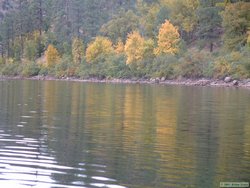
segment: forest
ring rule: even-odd
[[[118,78],[123,79],[142,78],[146,79],[160,77],[168,79],[187,78],[201,78],[222,79],[228,76],[238,79],[246,79],[250,77],[250,1],[230,0],[45,0],[0,0],[0,75],[7,76],[21,76],[25,77],[40,76],[52,76],[58,78],[74,77],[86,79],[90,78],[107,79]]]

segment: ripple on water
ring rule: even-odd
[[[93,175],[92,179],[102,181],[108,181],[115,182],[116,180],[104,177],[94,176]]]
[[[6,134],[2,131],[0,131],[0,141],[1,145],[0,152],[0,183],[1,187],[8,187],[4,185],[8,185],[10,187],[48,187],[66,187],[63,185],[59,185],[52,177],[56,174],[66,175],[68,170],[75,169],[72,167],[60,165],[56,162],[55,158],[48,153],[48,149],[44,148],[43,153],[40,152],[41,149],[39,148],[41,145],[40,141],[33,138],[25,138],[22,136],[11,136],[10,134]],[[29,146],[36,144],[37,147]]]
[[[24,115],[20,117],[23,117],[21,118],[29,119],[33,118],[33,116]]]
[[[102,176],[105,174],[107,166],[100,164],[91,164],[83,162],[79,163],[78,167],[74,167],[63,165],[58,163],[53,155],[49,150],[46,145],[43,141],[32,138],[26,138],[22,135],[12,136],[11,134],[7,134],[3,131],[0,130],[0,143],[2,144],[0,148],[0,183],[1,187],[11,187],[15,188],[30,187],[47,188],[55,187],[72,188],[97,187],[120,188],[125,188],[124,186],[116,185],[117,180],[107,177]],[[61,181],[59,181],[54,177],[61,178],[67,178],[73,171],[75,175],[74,180],[67,184],[61,184]],[[92,170],[94,174],[91,177],[85,173],[87,173],[87,168]]]
[[[112,188],[128,188],[124,186],[110,184],[98,183],[91,183],[90,185],[95,187],[99,187]]]

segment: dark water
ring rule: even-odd
[[[213,88],[140,85],[100,84],[92,84],[57,81],[0,81],[0,187],[33,187],[37,188],[58,187],[99,187],[118,188],[133,187],[138,188],[185,187],[201,187],[205,188],[219,187],[219,183],[223,181],[250,182],[250,90],[230,88]]]

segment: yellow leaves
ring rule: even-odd
[[[47,49],[45,53],[46,62],[46,66],[50,67],[56,64],[56,62],[57,64],[60,58],[60,56],[57,50],[54,46],[50,44]]]
[[[86,59],[88,63],[95,60],[98,56],[103,55],[107,55],[113,52],[114,50],[112,44],[112,43],[108,38],[99,36],[97,37],[96,37],[94,41],[91,42],[88,46],[86,50]]]
[[[127,57],[126,65],[127,64],[128,64],[140,61],[147,58],[153,57],[154,41],[150,39],[149,40],[145,40],[136,30],[128,35],[125,46],[125,53]]]
[[[127,38],[125,46],[125,52],[127,56],[127,59],[126,64],[130,64],[130,63],[138,61],[143,59],[144,51],[144,47],[145,39],[138,33],[140,32],[135,31],[131,33],[130,33]]]
[[[176,27],[175,27],[167,20],[163,23],[159,31],[158,38],[158,46],[155,50],[155,55],[166,54],[175,54],[179,51],[179,47],[178,47],[180,40],[180,36],[178,31]]]
[[[117,54],[121,54],[124,53],[124,45],[121,39],[120,38],[115,46],[115,51]]]
[[[81,63],[82,60],[84,56],[84,46],[82,40],[79,38],[75,37],[74,39],[73,37],[72,46],[72,50],[73,62],[76,64]]]

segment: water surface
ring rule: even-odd
[[[223,181],[250,182],[250,91],[245,89],[192,87],[181,86],[106,84],[53,81],[0,81],[0,187],[40,187],[44,188],[61,187],[100,187],[117,188],[188,187],[219,187],[219,183]]]

